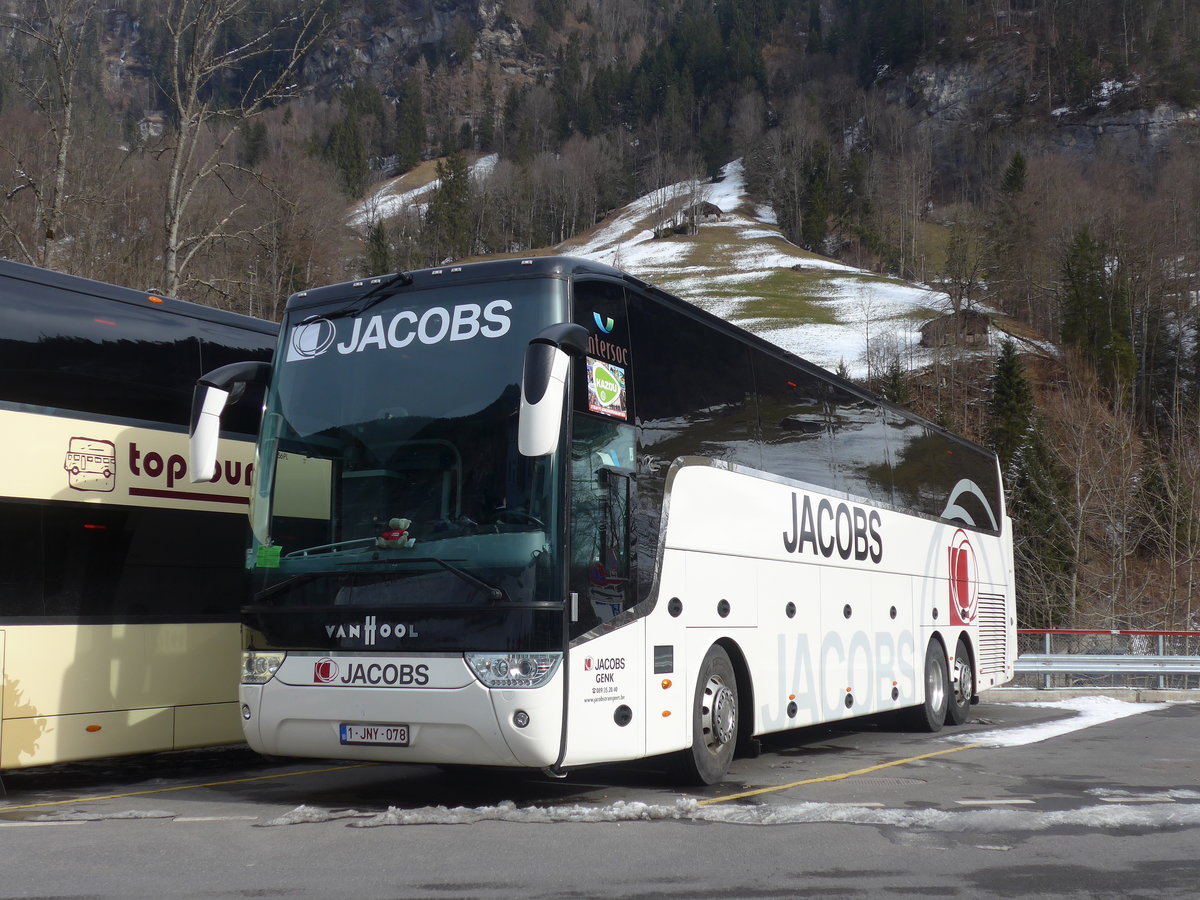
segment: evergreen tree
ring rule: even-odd
[[[385,225],[381,220],[376,220],[368,231],[365,264],[365,275],[370,276],[376,276],[386,274],[392,271],[391,251],[389,239]]]
[[[1014,547],[1015,581],[1019,627],[1049,628],[1072,624],[1067,620],[1071,606],[1070,580],[1076,563],[1069,538],[1066,513],[1068,492],[1066,480],[1059,469],[1039,418],[1034,415],[1022,443],[1017,447],[1005,473],[1008,511],[1014,522]]]
[[[1085,224],[1078,231],[1062,257],[1062,312],[1061,335],[1064,344],[1076,347],[1087,361],[1094,365],[1102,383],[1111,391],[1128,389],[1136,369],[1136,358],[1129,339],[1129,304],[1128,289],[1121,267],[1108,259],[1103,245],[1094,238],[1089,227]]]
[[[395,103],[396,137],[395,146],[398,159],[397,168],[400,173],[407,172],[420,162],[426,143],[426,127],[423,110],[421,85],[417,75],[410,75],[400,84]]]
[[[343,189],[349,198],[361,198],[365,192],[369,174],[369,169],[366,148],[359,126],[359,120],[356,112],[352,108],[332,126],[324,150],[325,157],[333,164],[339,175]]]
[[[801,244],[809,250],[819,251],[827,235],[828,221],[832,208],[834,193],[834,177],[832,171],[833,160],[828,145],[821,141],[814,141],[809,147],[805,178],[804,197],[802,203]]]
[[[268,151],[267,128],[266,123],[261,119],[252,119],[242,129],[239,136],[238,159],[239,164],[247,168],[255,168],[266,156]]]
[[[1024,366],[1011,339],[1004,339],[990,382],[989,415],[992,446],[999,456],[1002,470],[1008,470],[1014,455],[1026,441],[1030,430],[1034,413],[1032,390],[1025,374]]]
[[[1012,340],[1004,340],[990,380],[989,431],[1004,474],[1009,515],[1014,519],[1014,549],[1019,620],[1022,627],[1052,627],[1062,624],[1069,606],[1069,581],[1074,561],[1065,526],[1067,488],[1036,412],[1031,386]]]
[[[702,155],[706,170],[710,177],[716,177],[724,165],[730,161],[731,151],[726,117],[718,106],[712,105],[704,118],[700,138]]]
[[[1002,194],[1007,197],[1011,197],[1021,193],[1024,189],[1027,171],[1027,164],[1024,155],[1017,151],[1012,156],[1002,178],[1000,189]]]
[[[454,152],[435,166],[439,184],[434,191],[426,215],[426,233],[427,243],[433,264],[470,255],[473,242],[471,211],[471,189],[469,171],[465,157],[460,152]]]
[[[340,95],[342,106],[348,116],[353,115],[364,134],[363,139],[368,155],[375,156],[388,155],[393,144],[387,111],[382,95],[372,84],[364,80],[360,80],[343,89]]]
[[[482,110],[476,135],[480,151],[487,152],[494,149],[496,117],[496,105],[493,85],[490,75],[485,79],[481,101]]]
[[[901,363],[899,359],[893,358],[886,367],[880,392],[884,399],[899,406],[907,407],[911,401],[911,391]]]

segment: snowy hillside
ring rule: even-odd
[[[847,266],[807,252],[784,239],[771,212],[747,199],[741,161],[728,164],[720,183],[682,183],[639,198],[588,236],[563,243],[555,252],[591,258],[624,269],[826,368],[835,369],[843,362],[853,377],[865,376],[868,344],[876,356],[899,352],[908,367],[921,364],[924,353],[918,346],[920,324],[949,310],[948,298],[942,293]],[[713,204],[721,213],[700,218],[697,234],[655,237],[655,232],[680,219],[680,212],[701,203]]]
[[[844,365],[852,377],[863,379],[868,373],[868,349],[875,368],[898,356],[906,368],[920,367],[927,357],[918,345],[920,324],[949,310],[948,298],[941,292],[840,264],[797,247],[784,238],[770,209],[756,205],[747,197],[741,161],[727,164],[721,181],[714,183],[684,182],[652,192],[628,205],[593,230],[547,252],[591,258],[627,271],[829,369]],[[349,212],[348,223],[358,230],[375,220],[393,218],[406,209],[421,211],[439,182],[415,172],[387,182]],[[696,233],[656,236],[687,218],[688,210],[696,210]],[[470,169],[476,179],[488,176],[498,157],[490,154],[475,161]]]

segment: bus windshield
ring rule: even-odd
[[[258,603],[289,606],[450,606],[561,601],[559,454],[529,460],[517,450],[517,423],[524,352],[530,338],[547,325],[566,320],[566,283],[550,277],[401,291],[353,316],[353,297],[289,313],[262,427],[252,513],[254,544],[249,562],[255,573]]]

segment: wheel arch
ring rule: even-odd
[[[924,673],[929,647],[933,642],[937,642],[941,649],[945,658],[949,661],[951,654],[947,645],[947,636],[942,629],[938,628],[931,631],[924,647],[920,648],[922,655],[916,668],[916,672]],[[925,680],[923,674],[917,679],[922,695],[923,700]]]
[[[964,629],[959,631],[955,641],[956,649],[959,642],[964,644],[969,655],[969,659],[973,684],[971,694],[973,697],[977,693],[978,681],[977,651],[971,636],[971,633]],[[952,678],[954,677],[953,666],[950,673]],[[947,658],[950,659],[951,655],[947,649]]]
[[[736,753],[740,755],[748,750],[755,733],[755,703],[753,683],[748,663],[740,645],[732,638],[727,636],[718,639],[713,643],[722,647],[728,655],[737,679],[738,703],[739,708]]]

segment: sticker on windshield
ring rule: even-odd
[[[589,404],[589,411],[622,419],[628,419],[625,378],[625,369],[587,357],[587,373]]]

